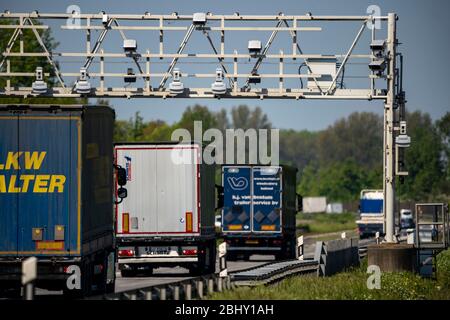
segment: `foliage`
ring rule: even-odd
[[[408,115],[408,131],[412,142],[410,148],[406,149],[405,158],[406,164],[409,174],[405,179],[404,183],[399,185],[399,194],[404,198],[424,201],[432,200],[431,196],[433,196],[437,193],[444,174],[444,167],[441,156],[443,148],[438,132],[429,115],[417,111]]]
[[[361,189],[369,188],[382,189],[382,155],[383,125],[381,116],[370,113],[353,113],[347,118],[341,119],[326,129],[318,132],[287,130],[280,130],[280,162],[296,166],[299,170],[298,183],[298,192],[304,196],[325,196],[332,201],[352,201],[357,199]],[[411,147],[406,151],[405,160],[409,176],[405,178],[404,184],[399,184],[399,195],[404,199],[414,199],[427,200],[428,195],[448,195],[450,187],[450,171],[447,164],[450,154],[449,134],[450,130],[450,113],[434,124],[427,113],[414,112],[407,114],[408,132],[412,139]],[[223,132],[228,128],[257,129],[268,129],[273,126],[260,108],[251,109],[244,105],[235,106],[228,115],[225,109],[215,113],[200,105],[186,108],[180,120],[171,125],[160,120],[144,121],[138,112],[133,119],[126,121],[121,120],[116,122],[115,141],[170,141],[172,131],[178,128],[188,128],[193,138],[193,125],[195,120],[202,121],[202,129],[217,128]]]
[[[382,188],[381,181],[381,172],[375,168],[372,170],[367,170],[353,161],[348,160],[343,162],[338,162],[317,168],[313,165],[308,165],[302,173],[300,183],[298,186],[298,192],[304,196],[317,196],[326,195],[328,200],[337,201],[349,201],[358,199],[360,189],[371,188]]]
[[[355,224],[356,217],[354,213],[331,214],[319,213],[310,214],[298,213],[296,219],[297,217],[297,229],[301,229],[303,234],[310,233],[328,233],[341,231],[352,230],[356,229],[356,222]]]
[[[10,57],[11,67],[11,72],[25,72],[34,73],[37,67],[42,67],[45,73],[50,73],[50,77],[46,79],[47,83],[51,86],[55,80],[53,67],[48,62],[46,57],[27,57],[17,56],[15,57]],[[23,36],[24,52],[44,52],[38,41],[32,29],[23,29]],[[36,29],[48,51],[51,51],[56,48],[58,44],[51,35],[50,29]],[[3,29],[0,35],[0,51],[4,51],[15,29]],[[11,79],[11,86],[30,86],[34,80],[34,77],[15,77]],[[11,52],[19,52],[20,48],[19,36],[13,46]],[[12,24],[16,25],[20,22],[11,20],[0,19],[0,24]],[[0,76],[0,87],[6,87],[6,78]],[[35,20],[32,20],[35,25],[42,24]]]
[[[209,299],[231,300],[248,299],[277,299],[306,299],[310,300],[314,299],[359,300],[395,300],[450,299],[450,267],[450,251],[448,250],[438,255],[438,270],[443,270],[437,280],[425,279],[416,274],[408,272],[392,273],[383,273],[381,277],[381,289],[367,289],[367,263],[363,263],[360,267],[329,277],[303,276],[291,277],[271,286],[243,287],[221,293],[210,294]]]

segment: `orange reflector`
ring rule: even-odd
[[[186,212],[186,232],[193,232],[193,219],[192,212]]]
[[[231,230],[242,230],[242,225],[228,225],[228,229]]]
[[[64,241],[36,241],[36,250],[64,250]]]
[[[248,244],[257,244],[260,242],[257,240],[246,240],[245,243]]]
[[[125,233],[129,233],[129,213],[123,213],[122,216],[122,232]]]
[[[266,231],[274,231],[275,229],[275,225],[262,225],[261,228],[261,230]]]

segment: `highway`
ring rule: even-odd
[[[165,284],[191,278],[186,268],[176,267],[174,268],[157,268],[151,276],[144,276],[122,278],[118,271],[117,274],[115,292],[117,293],[125,291],[154,285]],[[243,270],[265,264],[274,261],[274,256],[254,255],[251,256],[249,261],[232,261],[227,263],[228,272]],[[340,233],[327,234],[306,236],[304,239],[304,255],[306,259],[313,258],[315,250],[316,241],[331,238],[335,239],[339,238]],[[36,294],[41,299],[62,297],[62,291],[51,291],[40,289],[36,289]],[[364,246],[373,241],[373,239],[360,240],[360,246]],[[217,260],[216,271],[217,273],[219,271],[218,262]]]

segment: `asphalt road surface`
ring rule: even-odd
[[[153,285],[164,284],[187,279],[192,278],[189,274],[187,269],[179,267],[172,268],[160,268],[154,269],[153,275],[146,277],[137,277],[125,278],[121,277],[120,273],[117,273],[115,291],[120,292],[144,287]],[[227,262],[227,266],[228,272],[242,270],[265,264],[273,261],[275,257],[271,256],[253,255],[249,261],[237,261]],[[217,273],[219,269],[217,261],[216,271]]]
[[[182,280],[188,279],[192,277],[188,272],[188,270],[180,267],[173,268],[156,268],[151,276],[143,277],[136,277],[122,278],[119,272],[117,274],[115,292],[119,292],[161,284],[165,284]],[[265,264],[274,261],[274,257],[267,255],[252,255],[249,261],[233,261],[227,263],[228,272],[243,270]],[[320,239],[321,236],[309,236],[304,238],[304,255],[306,259],[314,257],[315,247],[316,241]],[[37,288],[35,293],[42,298],[57,298],[54,296],[62,296],[62,291],[50,291]],[[363,240],[360,240],[360,246],[363,246],[372,241],[371,239],[367,239]],[[219,270],[218,263],[215,271]],[[336,236],[335,238],[340,238]]]

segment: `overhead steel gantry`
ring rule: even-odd
[[[316,16],[311,14],[301,15],[241,15],[237,13],[230,15],[203,14],[181,15],[175,13],[167,15],[143,14],[110,14],[103,12],[97,14],[63,13],[12,13],[7,11],[0,14],[0,21],[8,20],[8,24],[0,24],[1,31],[13,30],[6,48],[1,48],[0,77],[6,78],[6,86],[0,89],[0,96],[31,97],[37,96],[50,97],[195,98],[288,99],[384,100],[384,202],[386,241],[394,242],[394,220],[395,176],[407,174],[400,166],[399,148],[408,144],[407,139],[398,141],[398,137],[407,133],[404,118],[404,94],[401,87],[401,74],[397,66],[396,14],[391,13],[386,16]],[[347,51],[329,55],[305,53],[298,41],[299,33],[322,31],[318,23],[332,21],[361,23]],[[86,34],[78,39],[85,43],[82,52],[61,52],[48,50],[38,30],[47,29],[46,21],[59,22],[61,30],[81,30]],[[56,81],[51,88],[45,84],[45,79],[50,76],[37,66],[36,73],[12,71],[12,57],[24,59],[31,57],[46,57]],[[258,40],[249,42],[246,52],[226,51],[226,34],[234,32],[249,34],[255,31],[271,33],[264,45]],[[357,59],[367,64],[366,82],[367,86],[351,88],[342,84],[350,60]],[[176,67],[182,59],[196,62],[215,60],[218,68],[215,73],[184,72]],[[124,32],[145,32],[159,35],[159,46],[155,52],[146,49],[138,51],[139,40],[128,38]],[[202,32],[213,53],[184,52],[194,32]],[[37,52],[26,52],[24,48],[23,31],[31,28],[42,50]],[[106,52],[103,48],[111,31],[118,31],[123,41],[116,52]],[[291,41],[287,48],[275,53],[269,53],[277,34],[288,33]],[[116,59],[127,59],[137,67],[136,73],[130,69],[125,73],[110,72]],[[370,29],[371,35],[366,54],[355,54],[354,50],[366,29]],[[30,77],[36,80],[31,87],[11,86],[11,79],[16,77]],[[76,58],[80,60],[78,72],[64,71],[64,58]],[[168,49],[174,42],[169,36],[181,32],[185,34],[176,51],[168,53]],[[193,78],[201,82],[215,77],[215,86],[190,87],[188,82]],[[375,22],[383,23],[388,33],[381,39],[376,38]],[[278,66],[278,72],[267,73],[260,67],[269,61]],[[298,65],[298,73],[286,73],[288,62]],[[299,79],[302,85],[287,87],[286,82],[291,79]],[[162,63],[168,63],[162,72],[151,72]],[[127,86],[112,86],[111,83],[118,83],[121,79],[126,82]],[[250,60],[253,67],[246,73],[245,66]],[[220,40],[213,43],[212,33],[218,34]],[[92,42],[93,31],[99,32],[98,38]],[[166,84],[170,78],[176,84],[172,87]],[[271,83],[273,87],[263,87],[262,82]],[[94,62],[98,63],[96,70],[91,67]]]

